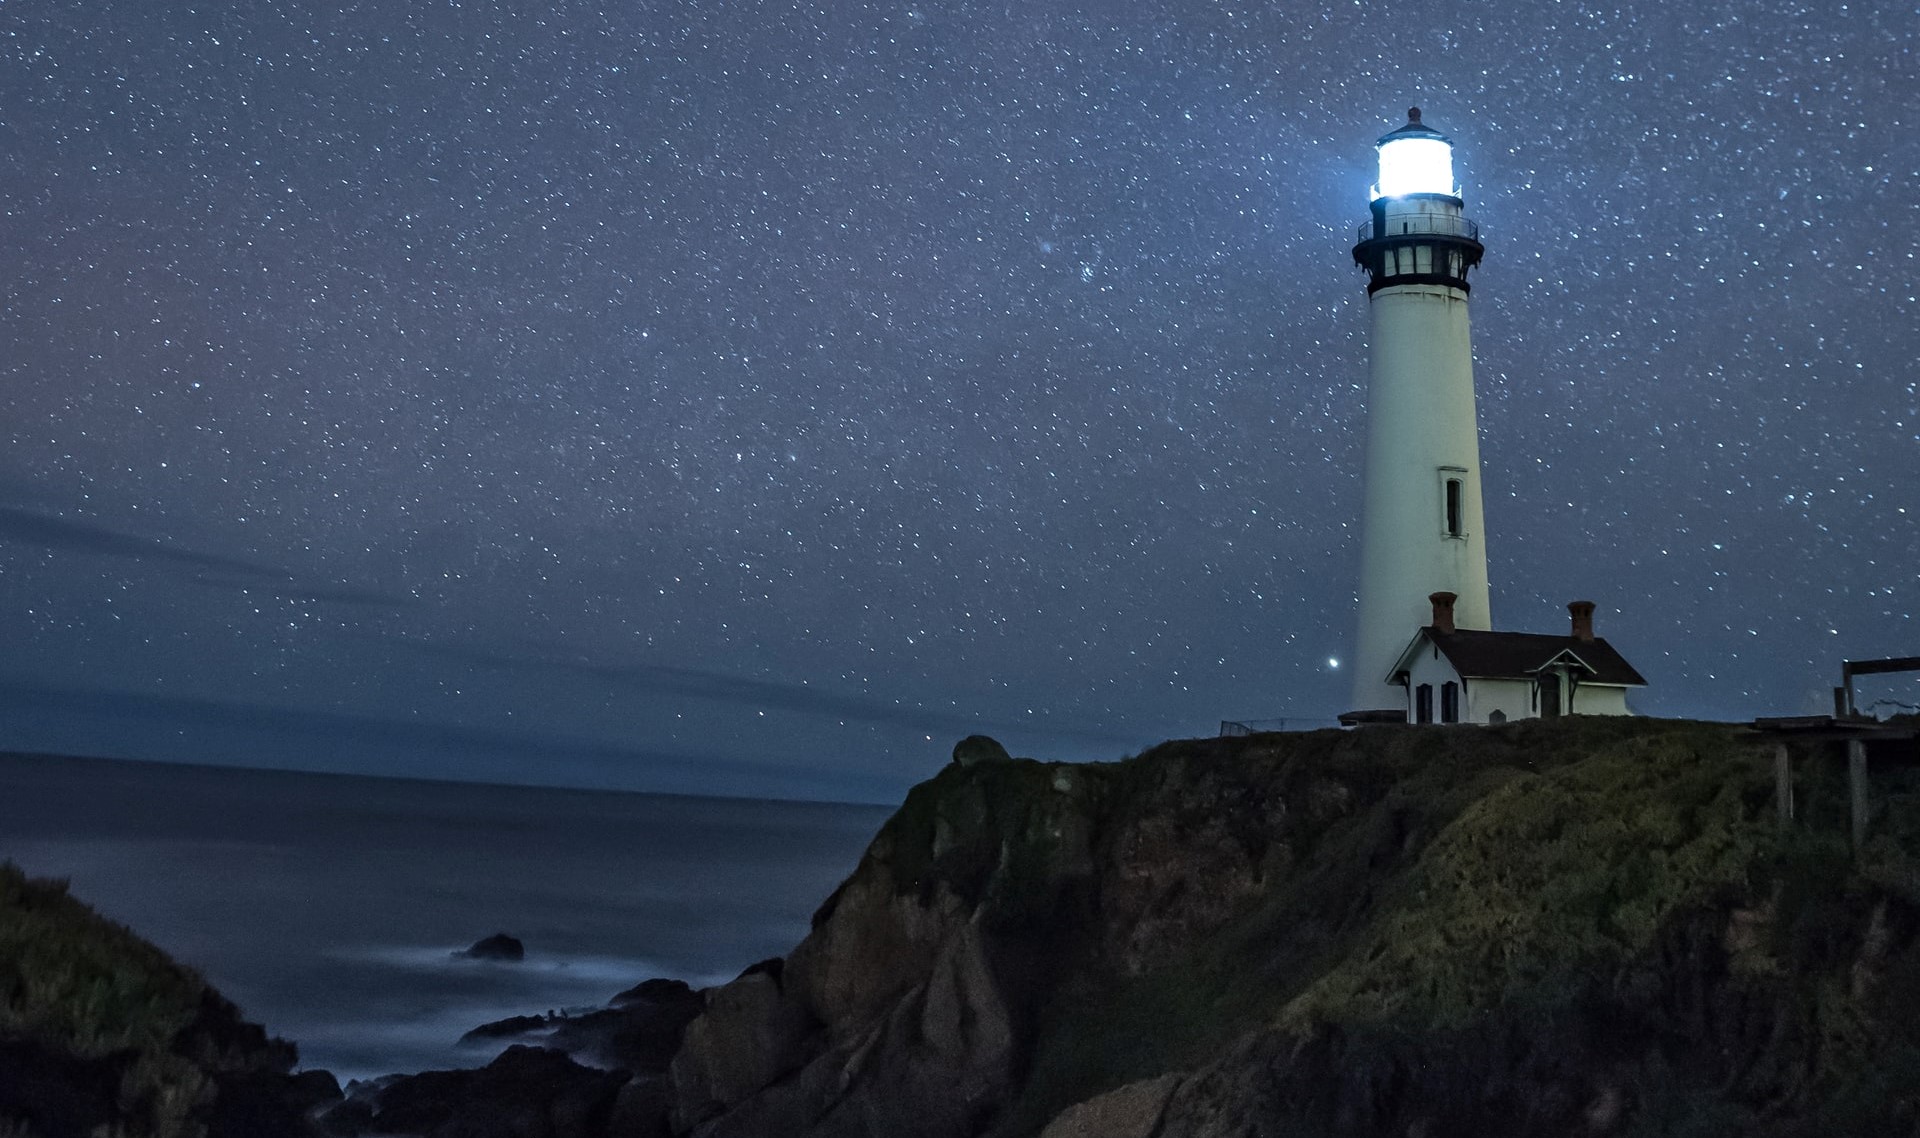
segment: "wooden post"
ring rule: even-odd
[[[1778,824],[1783,827],[1790,825],[1794,818],[1795,810],[1790,752],[1785,742],[1776,745],[1774,756],[1777,818]]]
[[[1865,843],[1868,809],[1868,782],[1865,744],[1864,740],[1856,738],[1847,741],[1852,851],[1857,857]]]

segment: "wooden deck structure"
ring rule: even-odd
[[[1854,684],[1856,676],[1920,672],[1920,656],[1842,662],[1842,685],[1833,689],[1834,711],[1832,715],[1758,718],[1750,726],[1760,736],[1773,740],[1777,815],[1780,825],[1791,825],[1796,817],[1791,743],[1812,744],[1815,751],[1845,750],[1848,772],[1850,835],[1852,851],[1857,857],[1864,845],[1870,809],[1868,764],[1870,756],[1886,761],[1920,764],[1920,719],[1881,721],[1857,712]]]
[[[1920,765],[1920,722],[1884,722],[1862,717],[1819,716],[1758,718],[1750,725],[1755,733],[1773,742],[1777,817],[1781,826],[1792,825],[1796,817],[1793,769],[1794,744],[1810,745],[1813,752],[1844,753],[1847,765],[1851,847],[1856,857],[1865,844],[1870,807],[1869,760]]]

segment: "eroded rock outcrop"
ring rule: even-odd
[[[1020,1123],[1008,1110],[1022,1094],[1050,1013],[1064,990],[1139,976],[1165,965],[1239,914],[1274,872],[1289,867],[1304,836],[1344,816],[1356,798],[1345,782],[1304,776],[1296,794],[1279,792],[1271,767],[1223,763],[1201,751],[1162,762],[1079,767],[1021,760],[954,767],[916,790],[875,840],[855,872],[817,914],[812,932],[784,963],[777,1000],[765,982],[751,1002],[728,993],[693,1027],[675,1072],[699,1070],[754,1037],[770,1040],[759,1067],[764,1089],[731,1099],[708,1089],[719,1080],[686,1080],[676,1119],[684,1129],[707,1138],[775,1132],[820,1136],[906,1132],[958,1138]],[[726,1081],[730,1093],[754,1080]]]
[[[583,1067],[559,1051],[515,1045],[482,1069],[426,1072],[394,1080],[355,1095],[356,1100],[329,1120],[339,1132],[421,1136],[425,1138],[568,1138],[607,1134],[622,1090],[629,1081],[628,1074]]]
[[[788,995],[781,984],[782,962],[770,961],[749,969],[733,982],[705,992],[704,1010],[689,1024],[681,1047],[670,1068],[670,1083],[674,1094],[676,1127],[684,1131],[739,1104],[802,1065],[812,1049],[809,1044],[821,1025],[805,1006]]]
[[[1046,1126],[1039,1138],[1153,1138],[1161,1126],[1168,1103],[1182,1081],[1181,1074],[1171,1073],[1130,1084],[1068,1108]]]
[[[730,1058],[738,1077],[675,1117],[697,1138],[833,1138],[910,1133],[938,1138],[1110,1135],[1210,1138],[1306,1133],[1528,1136],[1631,1133],[1636,1126],[1827,1127],[1912,1125],[1914,1092],[1887,1090],[1920,1069],[1911,1016],[1883,1012],[1920,1003],[1920,879],[1920,833],[1886,833],[1880,868],[1848,866],[1832,836],[1774,828],[1765,760],[1724,726],[1626,720],[1188,741],[1109,767],[1011,761],[956,765],[913,792],[771,982],[750,999],[719,998],[687,1037],[756,1051]],[[1920,786],[1885,786],[1889,801],[1920,800]]]
[[[1011,757],[1003,745],[993,738],[983,735],[970,735],[959,741],[953,749],[952,762],[964,767],[972,766],[985,762],[1010,762]]]
[[[614,1138],[669,1138],[675,1095],[668,1073],[690,1022],[709,1005],[705,995],[676,980],[649,980],[616,996],[607,1007],[588,1011],[513,1017],[474,1028],[461,1041],[476,1044],[521,1040],[483,1068],[391,1076],[354,1087],[348,1099],[326,1112],[322,1122],[335,1135],[416,1134],[439,1138]]]

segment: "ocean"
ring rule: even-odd
[[[783,954],[805,935],[812,912],[848,873],[890,810],[874,806],[742,800],[516,787],[40,756],[0,755],[0,855],[33,876],[68,878],[74,895],[196,969],[254,1020],[299,1045],[302,1067],[329,1069],[342,1079],[483,1064],[506,1043],[475,1049],[455,1042],[471,1027],[506,1016],[596,1006],[642,979],[673,976],[700,987],[726,981],[752,962]],[[527,960],[517,964],[459,959],[453,953],[496,931],[523,941]]]

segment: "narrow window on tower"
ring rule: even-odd
[[[1461,538],[1465,536],[1464,519],[1464,483],[1466,470],[1455,467],[1444,467],[1440,469],[1442,497],[1442,534],[1451,538]]]

